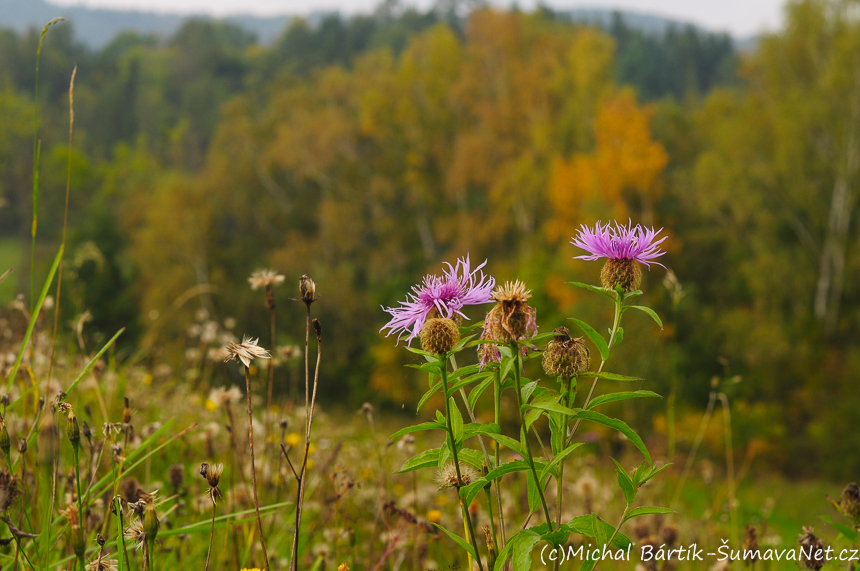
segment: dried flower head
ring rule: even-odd
[[[134,519],[123,532],[123,535],[126,541],[130,541],[134,543],[135,549],[141,549],[146,541],[146,534],[142,520]]]
[[[457,468],[453,462],[448,462],[443,468],[437,476],[437,482],[440,489],[445,488],[460,488],[460,482],[458,482]],[[477,471],[470,465],[461,462],[459,465],[460,477],[463,486],[466,486],[477,480],[480,477]]]
[[[568,378],[588,370],[590,354],[583,338],[572,338],[569,331],[565,326],[554,329],[555,337],[547,345],[543,353],[542,363],[545,373],[551,376]]]
[[[802,568],[817,571],[823,567],[825,561],[821,554],[824,550],[824,546],[822,542],[818,537],[814,535],[814,528],[811,526],[803,526],[803,533],[798,536],[798,542],[801,548],[800,563]]]
[[[171,465],[168,471],[168,477],[171,484],[173,488],[175,493],[178,493],[184,482],[184,466],[181,464],[175,464]]]
[[[307,274],[303,274],[300,278],[299,284],[300,288],[300,298],[309,308],[312,303],[318,299],[315,283]]]
[[[747,525],[745,529],[745,540],[743,545],[744,561],[744,565],[754,565],[759,558],[759,546],[757,538],[757,533],[755,527],[751,525]]]
[[[219,463],[215,464],[210,464],[205,462],[201,464],[200,473],[207,481],[210,487],[217,488],[219,484],[224,468],[223,464]]]
[[[269,289],[284,282],[285,278],[283,275],[279,275],[275,270],[269,269],[261,269],[254,272],[248,279],[251,286],[252,290],[265,289]]]
[[[226,347],[228,354],[224,361],[228,362],[237,358],[242,362],[245,367],[250,367],[251,360],[258,358],[269,359],[271,356],[268,351],[258,345],[258,339],[252,339],[246,335],[240,344],[229,342]]]
[[[860,487],[855,483],[849,483],[845,488],[842,493],[839,500],[838,507],[844,515],[853,519],[856,523],[860,522]]]
[[[452,350],[460,339],[459,327],[452,319],[444,318],[432,318],[426,321],[420,332],[420,337],[422,348],[429,353],[440,355],[445,354]]]
[[[412,286],[413,293],[408,293],[406,301],[400,302],[400,306],[395,308],[382,308],[393,317],[380,331],[389,330],[386,336],[397,333],[399,342],[403,335],[408,333],[407,344],[419,335],[427,319],[434,317],[453,319],[458,317],[467,318],[461,311],[467,305],[476,305],[492,302],[491,293],[495,285],[495,279],[486,275],[480,270],[486,265],[486,261],[472,271],[469,257],[458,259],[456,267],[446,262],[447,269],[442,277],[426,275],[421,285]]]
[[[86,571],[117,571],[118,560],[109,559],[103,559],[101,552],[97,558],[97,559],[87,564],[85,568]]]
[[[0,513],[6,512],[19,493],[17,476],[9,472],[9,469],[0,470]]]
[[[537,334],[536,315],[536,310],[527,304],[532,294],[522,282],[518,280],[514,282],[507,282],[492,293],[492,299],[496,301],[496,305],[487,313],[481,337],[482,340],[493,341],[502,344],[507,344],[513,341],[520,341]],[[500,361],[501,357],[497,348],[491,344],[481,344],[478,350],[480,365],[483,366],[492,361]]]
[[[243,398],[243,394],[238,387],[233,386],[229,388],[225,387],[216,388],[211,391],[208,398],[216,408],[222,407],[226,405],[235,404],[241,402]]]
[[[616,222],[614,227],[609,223],[602,225],[598,220],[593,229],[583,224],[570,243],[586,251],[586,255],[576,256],[575,259],[594,260],[601,258],[608,259],[601,272],[602,285],[610,290],[620,286],[625,293],[638,289],[641,279],[641,270],[635,261],[648,266],[652,263],[665,267],[655,259],[665,254],[658,246],[665,240],[665,236],[657,240],[657,236],[662,230],[649,229],[640,225],[633,226],[631,220],[626,226]]]

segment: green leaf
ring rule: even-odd
[[[389,438],[389,440],[395,440],[407,434],[416,432],[439,429],[443,430],[447,429],[444,425],[434,421],[433,421],[407,427],[402,429],[393,434]]]
[[[407,460],[397,473],[405,473],[422,468],[435,466],[438,461],[440,453],[440,449],[431,449],[418,454]]]
[[[596,538],[592,517],[591,515],[582,515],[576,517],[572,520],[568,524],[574,532],[578,533],[587,537]],[[621,549],[626,549],[631,543],[630,539],[621,533],[615,533],[614,527],[610,524],[604,521],[600,520],[600,525],[603,529],[603,535],[607,537],[615,534],[615,538],[610,546]]]
[[[651,391],[643,390],[637,390],[639,391],[627,392],[619,392],[606,394],[593,398],[586,407],[586,410],[590,410],[599,405],[629,399],[647,397],[653,397],[662,398],[660,395]]]
[[[464,367],[460,368],[456,370],[449,374],[449,379],[456,379],[465,376],[467,376],[480,371],[480,364],[474,364]]]
[[[19,352],[10,373],[7,378],[7,387],[6,391],[9,392],[17,374],[25,351],[27,347],[46,296],[53,279],[56,272],[64,251],[62,244],[56,256],[53,263],[31,315]],[[50,22],[43,31],[43,35],[50,24]]]
[[[527,473],[527,481],[528,505],[531,512],[536,512],[541,509],[542,505],[538,488],[533,475],[530,470]]]
[[[663,325],[661,320],[657,313],[650,308],[643,306],[634,305],[624,306],[624,310],[631,308],[639,310],[645,313],[651,317],[657,324],[662,331]]]
[[[458,458],[460,462],[464,462],[476,468],[480,472],[483,468],[483,464],[484,462],[482,453],[476,450],[464,448],[458,451]]]
[[[615,300],[615,295],[614,291],[606,288],[591,285],[579,282],[565,282],[569,285],[589,290],[590,291],[604,295],[608,297],[613,300]]]
[[[529,409],[536,409],[568,415],[573,415],[577,414],[578,410],[572,409],[556,403],[535,403],[524,404],[523,407],[524,412]]]
[[[481,395],[493,382],[493,378],[495,373],[486,373],[486,378],[482,381],[469,393],[468,397],[469,405],[472,410],[476,409],[476,404]]]
[[[513,439],[507,436],[501,434],[487,433],[487,436],[491,438],[500,444],[510,449],[519,455],[525,457],[523,449],[520,443]]]
[[[856,542],[858,538],[858,532],[850,526],[836,522],[834,522],[830,516],[824,515],[826,516],[821,516],[821,519],[832,526],[839,531],[840,534],[848,540],[852,542]]]
[[[569,318],[581,328],[586,335],[598,349],[604,362],[608,358],[609,352],[609,348],[605,339],[595,330],[591,326],[580,320],[575,318]]]
[[[639,377],[621,375],[619,374],[604,372],[585,372],[577,375],[577,378],[588,378],[592,377],[607,380],[627,382],[642,381],[643,379]]]
[[[446,437],[445,443],[440,448],[440,450],[436,465],[437,470],[441,472],[451,456],[451,453],[448,441]]]
[[[642,290],[636,290],[623,294],[622,299],[622,301],[643,295],[643,294]]]
[[[456,353],[463,349],[476,335],[470,335],[466,336],[463,336],[459,342],[453,347],[450,353]]]
[[[579,571],[592,571],[596,568],[597,561],[592,559],[586,559],[581,566]]]
[[[542,482],[551,471],[555,474],[554,469],[556,466],[580,446],[584,443],[579,442],[571,445],[555,456],[552,461],[547,464],[541,471],[539,477]]]
[[[532,531],[527,529],[517,535],[513,545],[512,568],[516,571],[530,571],[532,563],[532,554],[535,546],[540,540],[540,535]]]
[[[427,400],[435,394],[442,387],[441,379],[431,387],[422,397],[419,402],[416,411],[420,410]],[[432,377],[439,378],[431,375],[431,379]]]
[[[613,343],[613,347],[619,344],[623,339],[624,333],[624,328],[619,326]]]
[[[535,391],[538,387],[538,381],[532,381],[522,385],[521,398],[523,403],[527,403]],[[525,380],[524,378],[520,381]]]
[[[434,357],[435,359],[435,355],[423,350],[411,347],[412,346],[407,345],[405,348],[409,351],[413,353],[422,355],[426,357]]]
[[[670,466],[672,466],[672,463],[668,463],[664,465],[659,467],[652,467],[647,476],[641,481],[640,485],[645,483]]]
[[[464,428],[463,419],[454,399],[450,397],[449,401],[450,419],[454,440],[459,443],[463,440],[464,432]]]
[[[643,463],[638,466],[634,474],[633,478],[634,486],[638,488],[647,480],[642,480],[642,478],[645,474],[647,463]],[[664,467],[659,470],[661,470],[666,467]]]
[[[508,474],[520,471],[525,471],[531,469],[525,460],[516,460],[501,465],[497,468],[491,471],[485,476],[468,485],[463,487],[460,491],[460,496],[463,498],[466,505],[470,505],[474,498],[486,484],[491,482]]]
[[[598,546],[602,546],[606,544],[608,539],[607,533],[605,527],[601,525],[602,521],[600,517],[596,514],[592,514],[592,526],[595,531],[595,538],[597,542]]]
[[[439,361],[435,361],[431,362],[427,362],[421,365],[407,364],[406,367],[415,369],[430,373],[434,375],[440,375],[442,371],[443,363]]]
[[[442,531],[450,538],[457,543],[457,544],[474,558],[476,558],[476,555],[474,549],[470,543],[457,535],[449,531],[443,527],[435,523],[432,524]]]
[[[524,405],[524,412],[528,411],[525,415],[524,419],[526,424],[527,429],[530,429],[534,422],[539,418],[542,410],[547,410],[536,405],[550,405],[557,404],[561,396],[557,391],[550,389],[545,389],[530,403]]]
[[[635,498],[636,492],[636,486],[628,473],[613,457],[612,460],[616,465],[617,469],[618,481],[623,493],[628,507],[631,505]]]
[[[498,553],[495,565],[494,564],[493,571],[503,571],[517,538],[522,533],[524,533],[529,530],[521,530],[509,538],[508,539],[504,548]]]
[[[623,434],[638,448],[648,462],[649,466],[653,464],[651,458],[650,454],[641,439],[627,424],[620,420],[611,418],[593,411],[584,410],[576,413],[575,418],[592,421],[614,429]]]
[[[469,438],[480,434],[483,435],[500,434],[501,430],[498,424],[491,423],[487,424],[469,423],[464,428],[465,438]]]
[[[644,515],[655,514],[673,514],[678,512],[669,508],[650,506],[646,506],[632,510],[625,516],[624,521],[625,522],[633,518]]]

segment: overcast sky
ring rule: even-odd
[[[691,22],[716,31],[727,31],[738,37],[748,36],[766,29],[771,30],[778,28],[781,22],[783,0],[545,0],[546,5],[556,8],[585,7],[616,8],[650,13]],[[145,10],[173,13],[203,13],[217,15],[248,13],[261,15],[306,14],[311,11],[337,9],[344,13],[367,12],[378,4],[378,0],[49,0],[52,4]],[[425,8],[431,4],[431,0],[405,0],[405,3]],[[531,8],[536,0],[519,0],[518,4],[524,8]],[[511,4],[511,0],[489,0],[494,4],[502,6]]]

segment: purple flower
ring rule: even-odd
[[[626,226],[616,222],[614,227],[609,223],[602,225],[598,220],[593,229],[583,224],[576,236],[572,238],[571,243],[589,253],[575,258],[594,261],[600,258],[635,260],[649,267],[651,262],[666,268],[654,259],[666,254],[658,247],[667,237],[654,241],[662,230],[649,229],[640,225],[633,226],[631,221]]]
[[[486,260],[472,271],[468,254],[465,258],[459,258],[455,267],[446,262],[447,269],[442,277],[427,275],[421,284],[412,287],[413,293],[408,293],[407,301],[400,302],[400,306],[393,308],[382,308],[393,317],[379,332],[389,328],[388,336],[398,332],[398,341],[408,332],[407,343],[411,342],[420,332],[425,322],[434,310],[440,317],[452,319],[456,316],[467,318],[461,311],[464,306],[482,304],[492,302],[491,294],[495,286],[495,279],[484,274],[481,270],[486,264]]]

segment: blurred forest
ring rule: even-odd
[[[72,42],[71,21],[52,27],[43,49],[40,76],[41,189],[37,259],[46,267],[56,251],[62,227],[68,139],[68,86],[72,68],[77,65],[69,247],[66,253],[64,320],[91,311],[87,332],[94,341],[125,326],[125,350],[141,345],[152,363],[169,362],[181,369],[187,327],[202,306],[214,316],[237,318],[240,331],[265,338],[263,298],[247,286],[252,270],[272,266],[292,284],[277,291],[279,344],[297,343],[304,334],[302,305],[295,302],[298,275],[311,274],[322,297],[315,307],[328,335],[324,399],[349,394],[349,400],[411,409],[426,380],[401,368],[413,356],[376,332],[387,319],[379,305],[395,305],[422,276],[467,253],[500,281],[519,277],[528,281],[542,328],[552,329],[574,315],[598,326],[612,311],[565,281],[597,282],[599,264],[577,261],[569,239],[579,225],[613,217],[663,227],[669,236],[666,262],[681,283],[664,285],[662,267],[646,272],[645,295],[667,323],[662,333],[648,320],[629,319],[630,338],[652,341],[625,347],[614,371],[646,371],[647,388],[663,393],[678,384],[677,409],[700,415],[715,377],[733,400],[736,447],[790,473],[842,476],[860,471],[858,418],[860,359],[860,231],[855,221],[860,153],[860,29],[854,0],[790,1],[784,30],[760,38],[754,53],[737,54],[729,37],[674,27],[658,37],[628,27],[619,17],[605,30],[573,23],[545,8],[530,12],[479,9],[462,18],[455,4],[420,12],[387,2],[369,16],[325,18],[318,27],[295,19],[272,47],[260,46],[248,32],[224,23],[190,21],[168,42],[127,33],[96,53]],[[34,68],[38,31],[22,35],[0,31],[0,255],[16,268],[17,284],[3,284],[4,300],[28,289],[32,175]],[[650,409],[655,433],[665,430],[665,402]],[[213,286],[181,306],[175,301],[200,285]]]

